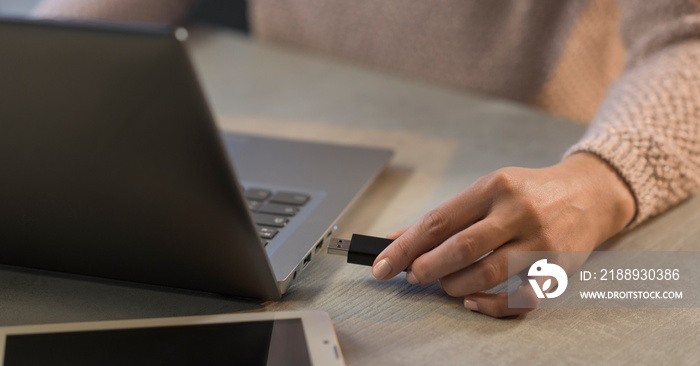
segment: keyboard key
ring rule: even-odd
[[[250,188],[245,190],[245,198],[252,201],[263,201],[267,199],[272,193],[271,191],[263,189],[255,188]]]
[[[274,228],[259,226],[258,227],[258,232],[261,238],[264,239],[269,240],[273,239],[278,232],[278,230]]]
[[[274,203],[268,203],[259,207],[258,212],[277,215],[288,216],[293,216],[297,214],[298,210],[299,209],[295,206],[278,204]]]
[[[262,202],[260,201],[248,200],[248,207],[250,211],[254,212],[258,210],[262,205]]]
[[[288,217],[267,214],[259,213],[254,213],[253,216],[255,223],[259,225],[269,226],[278,228],[283,227],[288,223],[289,219]]]
[[[308,195],[298,193],[284,192],[278,192],[273,195],[270,201],[272,202],[284,204],[300,206],[306,204],[310,198]]]

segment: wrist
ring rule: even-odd
[[[610,165],[595,155],[583,151],[569,156],[559,164],[575,180],[574,184],[581,188],[589,198],[595,201],[594,208],[592,213],[596,219],[598,225],[602,230],[602,237],[599,242],[603,241],[624,229],[633,219],[636,213],[636,201],[628,185]]]

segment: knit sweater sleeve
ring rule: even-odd
[[[679,1],[668,1],[662,6],[657,2],[643,1],[620,1],[622,16],[620,31],[627,50],[627,67],[609,91],[585,136],[567,152],[565,156],[580,152],[587,152],[598,156],[615,169],[628,185],[636,201],[636,215],[628,227],[634,226],[651,217],[664,211],[695,193],[700,187],[700,16],[696,4]]]

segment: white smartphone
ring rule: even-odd
[[[345,365],[331,320],[327,313],[319,311],[295,311],[291,312],[269,312],[132,320],[0,327],[0,354],[3,366],[64,365],[78,366],[89,365],[319,365]]]

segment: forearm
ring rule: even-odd
[[[700,40],[685,40],[656,52],[629,70],[615,83],[585,137],[568,151],[567,156],[577,152],[588,152],[608,163],[626,182],[636,200],[636,214],[632,226],[662,212],[693,194],[700,188],[700,91]]]
[[[177,24],[185,17],[190,6],[198,0],[108,0],[44,0],[33,10],[33,16],[41,18],[68,18],[91,19],[118,21],[147,22],[171,24]]]

